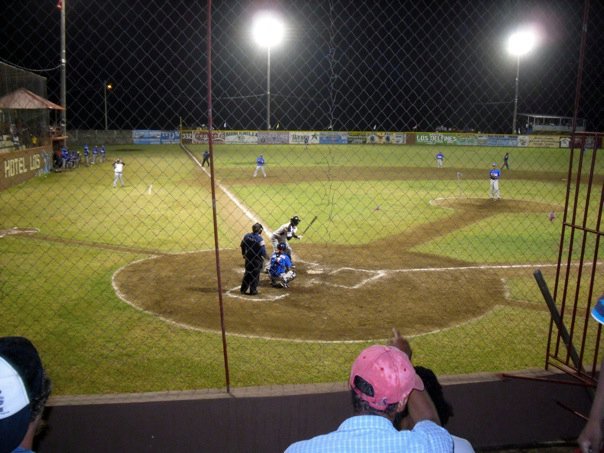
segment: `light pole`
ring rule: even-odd
[[[267,117],[267,130],[271,130],[270,99],[270,72],[271,48],[277,45],[282,41],[284,34],[284,27],[282,21],[276,16],[269,12],[258,13],[254,20],[252,31],[255,40],[258,45],[267,48],[267,84],[266,95]]]
[[[537,38],[535,32],[531,29],[518,30],[510,36],[508,40],[507,47],[508,52],[516,57],[516,70],[515,87],[514,108],[512,128],[512,133],[517,134],[517,113],[518,107],[519,83],[520,57],[530,52],[535,47]]]
[[[104,85],[104,112],[105,126],[105,130],[108,130],[108,121],[107,102],[107,92],[112,90],[113,87],[111,82],[105,82]]]

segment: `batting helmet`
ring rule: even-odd
[[[252,227],[252,232],[255,233],[259,234],[260,233],[263,231],[263,226],[259,223],[255,223]]]
[[[293,216],[290,220],[293,225],[296,226],[298,225],[301,219],[296,215],[297,216]]]
[[[282,242],[278,244],[277,249],[282,252],[286,251],[287,247],[287,244],[283,242]]]

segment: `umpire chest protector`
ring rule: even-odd
[[[263,259],[262,252],[262,246],[263,240],[261,236],[255,233],[249,233],[244,236],[241,244],[242,252],[246,259],[251,260],[259,260]]]

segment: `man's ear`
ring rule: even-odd
[[[407,403],[408,397],[405,397],[404,399],[400,401],[397,405],[396,410],[397,413],[402,412],[405,408]]]

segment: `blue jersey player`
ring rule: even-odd
[[[86,143],[84,146],[84,154],[85,160],[87,167],[89,164],[89,156],[90,154],[89,147]]]
[[[264,169],[265,161],[265,160],[262,154],[261,154],[257,157],[256,162],[256,168],[254,172],[253,177],[256,177],[259,170],[262,172],[264,177],[266,178],[266,173]]]
[[[490,181],[490,198],[494,200],[499,200],[500,198],[499,181],[501,173],[497,167],[497,163],[493,163],[491,169],[489,173]]]
[[[271,286],[278,288],[288,288],[288,283],[296,277],[295,267],[287,253],[287,245],[284,243],[279,243],[276,250],[270,258],[269,275],[271,279]]]
[[[444,155],[442,152],[438,152],[435,157],[436,159],[438,169],[439,168],[443,168],[444,162]]]

